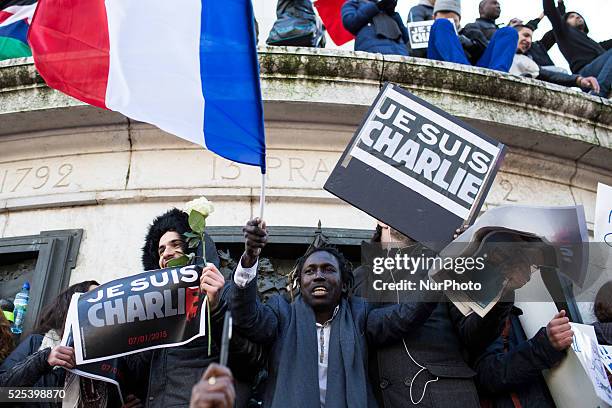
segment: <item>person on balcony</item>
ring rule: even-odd
[[[420,0],[418,4],[410,9],[408,16],[407,23],[409,23],[433,20],[433,11],[435,0]],[[416,57],[423,58],[427,58],[427,52],[426,47],[422,49],[410,49],[410,55]]]
[[[564,86],[573,87],[577,86],[585,90],[592,90],[597,94],[600,90],[596,77],[584,77],[576,74],[572,75],[548,69],[544,69],[537,64],[529,53],[532,43],[533,30],[530,26],[524,25],[519,25],[514,27],[517,31],[519,35],[519,41],[512,65],[510,69],[510,74],[529,77]]]
[[[553,0],[543,0],[544,13],[550,20],[559,49],[568,62],[573,73],[584,77],[593,76],[597,78],[600,86],[599,96],[606,98],[610,97],[612,80],[612,40],[599,43],[588,36],[589,30],[585,20],[579,13],[571,11],[562,15],[556,7]]]
[[[346,30],[355,35],[355,51],[362,51],[392,55],[409,56],[407,44],[409,40],[408,32],[400,16],[395,10],[398,0],[347,0],[343,5],[341,11],[343,24]]]
[[[499,28],[496,21],[500,16],[501,12],[501,6],[498,0],[482,0],[479,4],[479,16],[474,23],[467,24],[463,30],[464,34],[468,33],[473,30],[480,31],[488,41],[490,41]]]
[[[434,16],[435,22],[431,30],[428,49],[428,58],[438,60],[482,67],[504,72],[508,72],[512,64],[518,41],[518,34],[512,27],[506,27],[496,30],[489,41],[484,33],[479,30],[472,30],[468,32],[464,30],[459,31],[461,18],[461,5],[460,0],[437,0],[434,9]]]

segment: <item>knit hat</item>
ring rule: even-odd
[[[461,0],[436,0],[434,8],[434,16],[438,12],[448,11],[453,12],[461,16]]]

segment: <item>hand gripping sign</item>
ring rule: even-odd
[[[206,334],[206,314],[203,310],[203,297],[199,289],[200,268],[194,264],[182,267],[170,268],[146,272],[112,281],[100,286],[93,291],[77,296],[77,307],[71,307],[67,321],[73,328],[75,352],[77,365],[99,361],[152,349],[176,346],[188,343],[195,338]]]
[[[326,190],[433,250],[439,251],[451,242],[455,229],[465,223],[470,224],[478,214],[503,158],[505,146],[450,115],[392,84],[387,84],[381,91],[325,185]]]

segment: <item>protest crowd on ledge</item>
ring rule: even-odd
[[[64,286],[55,299],[43,305],[30,330],[23,330],[34,282],[24,282],[20,292],[0,301],[0,404],[51,407],[372,408],[376,407],[477,408],[566,407],[548,383],[554,369],[585,387],[572,393],[604,406],[612,406],[612,279],[610,257],[612,246],[612,187],[599,183],[594,234],[590,240],[582,207],[500,207],[481,214],[481,209],[508,147],[390,82],[383,87],[323,188],[374,218],[370,239],[361,243],[359,261],[326,238],[320,227],[292,261],[292,268],[272,295],[263,292],[268,250],[275,239],[264,217],[253,216],[244,224],[237,261],[232,263],[205,228],[208,215],[226,210],[202,198],[157,215],[143,234],[140,272],[110,281],[88,280]],[[502,4],[497,0],[481,0],[478,19],[463,26],[461,0],[419,0],[405,17],[396,12],[398,0],[302,0],[278,0],[277,19],[268,38],[268,45],[325,47],[325,30],[336,43],[354,41],[354,51],[421,58],[478,67],[575,88],[606,103],[612,96],[612,39],[594,40],[580,11],[568,11],[565,1],[542,0],[542,14],[526,22],[517,17],[504,24],[499,22]],[[97,107],[132,113],[109,95],[120,88],[103,89],[101,99],[92,93],[65,91],[59,76],[52,82],[53,57],[42,57],[42,28],[33,29],[27,41],[25,20],[17,19],[19,6],[33,14],[36,1],[17,0],[0,3],[0,59],[34,55],[36,67],[49,85]],[[528,334],[523,322],[530,312],[516,302],[517,292],[538,279],[557,308],[537,330]],[[603,284],[589,301],[595,320],[588,324],[576,315],[576,300],[567,294],[568,285],[584,285],[594,272]],[[228,157],[208,138],[216,132],[205,115],[206,148],[241,163],[265,167],[265,160]],[[572,71],[556,66],[548,53],[555,43]],[[553,28],[535,41],[534,36],[542,20],[547,18]],[[383,206],[373,198],[378,194],[397,198]],[[605,257],[592,268],[590,260],[601,250]],[[544,302],[537,294],[529,301]],[[48,16],[37,10],[39,21]]]

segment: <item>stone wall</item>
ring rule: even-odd
[[[260,50],[268,150],[267,200],[266,215],[269,225],[314,227],[320,218],[324,227],[367,229],[374,227],[373,219],[324,192],[321,187],[384,81],[392,81],[498,139],[511,147],[485,207],[514,203],[546,205],[584,204],[590,229],[592,224],[597,181],[612,184],[612,109],[609,102],[568,89],[481,69],[416,59],[337,51],[274,48]],[[36,234],[43,230],[84,228],[84,237],[72,281],[94,278],[105,280],[139,270],[140,245],[147,225],[156,214],[204,194],[217,203],[217,211],[210,219],[210,225],[238,226],[258,211],[260,177],[258,170],[226,161],[146,124],[132,122],[121,115],[88,106],[46,87],[29,59],[0,62],[0,238]]]

